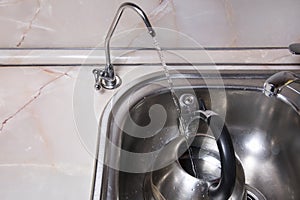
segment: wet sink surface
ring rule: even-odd
[[[180,85],[180,80],[184,77],[174,78],[178,83],[175,89],[177,95],[193,93],[199,99],[203,100],[208,108],[220,114],[224,118],[232,138],[236,154],[240,160],[245,172],[246,183],[249,187],[249,195],[252,195],[252,199],[258,198],[260,193],[264,195],[266,199],[300,199],[300,158],[297,154],[300,149],[300,118],[290,107],[276,99],[269,99],[262,94],[261,87],[268,73],[244,74],[225,73],[223,77],[224,85],[216,84],[213,75],[208,75],[210,81],[190,72],[183,75],[189,82],[190,86]],[[178,136],[177,123],[177,113],[168,89],[162,84],[165,80],[155,77],[148,80],[144,80],[129,89],[120,96],[113,99],[113,109],[107,109],[100,125],[102,132],[107,138],[104,157],[105,163],[103,170],[98,169],[96,173],[101,179],[96,177],[95,192],[100,193],[101,199],[145,199],[149,190],[145,185],[145,178],[153,168],[153,161],[156,155],[151,153],[160,151],[167,144]],[[200,125],[198,131],[207,132],[206,128]],[[152,116],[159,116],[157,120]],[[170,182],[170,191],[173,186]],[[147,156],[154,158],[149,160]],[[259,191],[255,194],[255,189]]]

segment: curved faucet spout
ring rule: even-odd
[[[113,79],[114,77],[114,72],[112,63],[111,65],[110,48],[110,40],[117,26],[122,15],[124,10],[127,8],[129,8],[135,11],[142,19],[148,29],[149,34],[153,37],[155,37],[156,34],[150,22],[145,13],[141,8],[134,4],[129,2],[124,2],[126,3],[121,4],[117,12],[109,29],[105,39],[105,43],[106,63],[106,69],[105,69],[108,74],[108,78],[109,77]]]
[[[92,70],[95,78],[95,88],[96,90],[100,90],[101,86],[106,89],[114,89],[121,85],[121,80],[119,76],[115,75],[114,67],[112,63],[111,64],[110,47],[110,41],[113,34],[125,9],[129,8],[135,11],[142,19],[148,29],[149,34],[154,38],[156,34],[151,24],[143,10],[135,4],[128,2],[121,4],[115,16],[106,36],[105,41],[105,47],[106,65],[104,70],[96,69]]]

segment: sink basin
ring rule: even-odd
[[[219,80],[219,75],[208,71],[200,74],[195,71],[180,71],[180,75],[172,74],[175,87],[176,95],[192,94],[199,100],[203,101],[208,109],[220,114],[224,118],[232,139],[236,155],[240,161],[244,170],[247,193],[247,199],[300,199],[300,158],[297,154],[300,150],[300,118],[292,108],[277,99],[265,97],[262,91],[263,82],[273,73],[264,71],[236,73],[234,71],[222,72],[222,81]],[[95,168],[95,181],[93,193],[93,199],[146,199],[150,187],[145,187],[145,181],[150,172],[176,161],[166,159],[156,166],[152,163],[157,163],[156,159],[159,152],[165,149],[166,145],[178,137],[178,127],[177,112],[165,79],[162,74],[157,73],[139,79],[117,94],[106,108],[100,122],[100,133],[98,162]],[[198,132],[211,134],[207,127],[200,123]],[[170,192],[177,192],[170,181],[169,188]],[[187,171],[186,176],[192,176]],[[186,166],[182,166],[183,171]]]

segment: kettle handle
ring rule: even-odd
[[[231,195],[233,191],[235,185],[236,175],[236,159],[232,141],[229,133],[225,123],[220,116],[216,115],[208,116],[207,122],[216,140],[220,156],[221,164],[221,177],[218,183],[212,185],[209,189],[209,195],[212,199],[217,200],[223,200],[228,199]]]

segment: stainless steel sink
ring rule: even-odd
[[[222,71],[222,82],[218,74],[209,71],[200,73],[193,71],[180,71],[180,74],[172,74],[172,79],[175,84],[175,90],[177,95],[193,93],[198,99],[204,101],[208,109],[221,114],[225,121],[232,138],[236,154],[240,160],[244,170],[248,199],[300,199],[300,155],[300,118],[294,110],[287,105],[276,99],[268,98],[262,93],[262,87],[265,80],[274,72],[267,71],[237,73],[233,71]],[[115,96],[107,107],[100,121],[100,133],[98,162],[95,168],[95,181],[93,195],[93,199],[128,199],[132,200],[146,199],[149,188],[145,186],[145,180],[151,171],[175,161],[168,160],[160,166],[153,167],[153,164],[159,153],[166,145],[178,137],[178,128],[177,113],[164,77],[160,73],[141,78],[124,89]],[[206,126],[200,123],[198,132],[210,134]],[[170,192],[177,192],[171,181],[169,187]],[[191,176],[187,171],[186,176]],[[172,148],[167,150],[172,152]],[[186,166],[182,166],[183,171]]]

